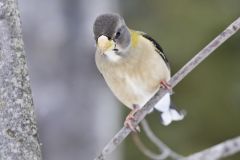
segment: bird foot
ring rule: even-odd
[[[134,104],[133,105],[133,109],[128,115],[125,120],[124,125],[124,126],[128,128],[132,131],[136,133],[136,132],[140,132],[140,127],[138,126],[134,127],[132,123],[132,122],[137,120],[136,119],[134,116],[136,112],[140,110],[140,107],[138,105]]]
[[[172,94],[173,94],[172,86],[164,80],[160,81],[160,83],[161,86],[160,87],[167,90]]]

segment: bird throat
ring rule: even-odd
[[[108,50],[110,51],[106,51],[108,52],[104,54],[108,60],[112,62],[116,62],[120,60],[122,57],[120,55],[116,54],[117,53],[113,50]]]

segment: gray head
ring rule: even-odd
[[[101,51],[104,55],[105,52],[112,51],[119,55],[124,54],[123,52],[129,47],[131,39],[129,30],[126,25],[123,18],[117,14],[110,13],[108,14],[103,14],[97,17],[94,23],[93,29],[94,35],[97,45],[97,46]]]

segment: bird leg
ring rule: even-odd
[[[172,86],[164,80],[161,80],[160,83],[161,86],[159,87],[166,89],[167,90],[172,94],[173,93],[172,88]]]
[[[136,118],[134,116],[136,112],[140,110],[140,109],[139,105],[135,104],[133,104],[133,109],[128,115],[125,120],[124,125],[126,127],[130,129],[134,132],[140,132],[140,128],[139,126],[135,127],[133,126],[132,121],[136,121]]]

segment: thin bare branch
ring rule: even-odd
[[[153,132],[145,119],[141,121],[141,124],[144,131],[151,142],[155,144],[158,148],[161,153],[160,154],[156,154],[151,151],[146,147],[145,146],[140,139],[138,135],[139,134],[133,134],[133,139],[138,148],[143,152],[143,154],[152,159],[157,160],[163,160],[167,158],[167,157],[171,157],[173,159],[179,159],[184,157],[176,153],[172,150],[157,137]]]
[[[153,160],[163,160],[167,158],[169,154],[167,153],[169,152],[165,152],[163,151],[162,153],[158,154],[154,153],[146,147],[140,139],[139,135],[138,135],[134,133],[132,133],[132,137],[134,142],[140,151],[147,157]]]
[[[238,152],[240,152],[240,136],[237,137],[229,140],[227,140],[221,143],[204,150],[181,159],[179,160],[215,160],[226,157],[230,156]]]
[[[240,17],[236,20],[230,25],[221,33],[205,47],[196,55],[185,65],[172,77],[168,83],[173,87],[175,86],[189,73],[201,62],[208,56],[224,42],[228,39],[239,30],[240,26]],[[103,149],[100,155],[99,155],[94,159],[97,160],[101,160],[103,159],[113,151],[114,151],[121,142],[128,136],[131,131],[131,130],[125,127],[123,127],[107,144]],[[136,122],[135,120],[133,123],[134,126],[137,126],[139,122],[143,120],[144,118],[154,106],[168,91],[163,89],[160,89],[135,115]]]

